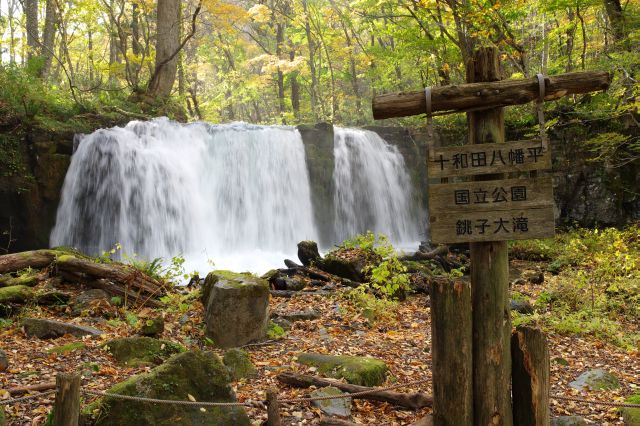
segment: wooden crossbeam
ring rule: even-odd
[[[505,80],[436,87],[432,87],[432,111],[444,114],[501,107],[528,103],[537,99],[539,87],[536,77],[527,79]],[[611,82],[611,74],[601,71],[577,72],[545,77],[545,100],[555,100],[567,95],[586,93],[601,90],[606,90]],[[425,94],[422,90],[413,92],[385,94],[377,96],[372,100],[373,115],[374,119],[382,119],[423,114],[426,110]]]

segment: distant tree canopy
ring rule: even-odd
[[[458,83],[465,81],[465,64],[476,46],[496,45],[503,54],[506,77],[526,77],[538,72],[557,73],[589,69],[605,69],[615,73],[615,83],[606,100],[592,107],[615,113],[637,110],[640,97],[640,4],[634,1],[606,0],[262,0],[258,2],[243,0],[133,0],[0,0],[0,44],[3,69],[24,67],[48,86],[70,90],[75,102],[108,102],[119,98],[151,103],[172,101],[185,111],[188,118],[219,122],[238,120],[268,123],[289,123],[324,120],[347,124],[371,123],[370,98],[379,93]]]

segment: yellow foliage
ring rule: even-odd
[[[258,23],[264,23],[268,22],[271,18],[271,11],[266,5],[260,4],[256,4],[247,11],[248,15],[250,16],[252,20]]]

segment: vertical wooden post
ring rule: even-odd
[[[268,416],[266,426],[281,426],[281,422],[279,408],[279,404],[277,398],[277,389],[273,388],[269,388],[266,393],[267,407],[267,412]]]
[[[433,394],[433,425],[438,426],[471,426],[473,422],[472,338],[471,285],[467,282],[446,280],[434,282],[431,287],[430,295],[431,305]]]
[[[511,348],[513,367],[512,381],[513,409],[514,424],[525,426],[542,426],[550,424],[550,412],[549,403],[550,383],[549,379],[550,369],[549,353],[546,338],[543,332],[539,329],[527,326],[519,326],[511,338]]]
[[[470,243],[472,296],[473,302],[473,368],[474,424],[478,426],[497,425],[511,426],[513,422],[510,393],[511,371],[510,337],[511,331],[508,280],[508,251],[506,242]],[[502,107],[481,111],[468,113],[469,139],[470,144],[500,143],[505,141],[504,128],[504,113]],[[499,64],[499,51],[495,48],[482,48],[474,52],[473,60],[467,65],[467,79],[469,83],[485,81],[496,81],[501,79],[501,72]],[[500,179],[502,175],[482,175],[482,180]]]
[[[56,377],[56,394],[54,406],[54,426],[78,426],[80,410],[80,374],[58,373]]]

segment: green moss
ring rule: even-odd
[[[13,303],[25,303],[33,297],[33,291],[29,287],[22,285],[16,285],[14,286],[0,288],[0,304]]]
[[[49,353],[65,354],[67,353],[72,352],[79,349],[85,349],[86,347],[85,343],[81,342],[73,342],[68,344],[51,348],[46,351]]]
[[[152,365],[161,362],[176,353],[184,352],[185,348],[178,344],[168,341],[155,339],[148,337],[131,337],[127,338],[114,339],[104,344],[104,348],[110,352],[119,364],[130,366]]]
[[[327,375],[334,378],[344,378],[348,383],[365,386],[380,386],[385,380],[388,369],[385,363],[381,360],[368,357],[338,356],[334,356],[312,353],[303,353],[298,355],[298,362],[307,365],[316,367],[320,373]]]
[[[258,374],[252,363],[248,353],[238,348],[233,348],[224,353],[223,362],[228,369],[231,376],[235,381],[244,378],[254,377]]]
[[[621,411],[622,416],[627,426],[640,426],[640,408],[622,408]],[[625,402],[627,403],[636,404],[640,404],[640,392],[628,398]]]
[[[235,402],[235,396],[229,383],[230,378],[226,368],[215,354],[200,351],[182,353],[172,357],[163,364],[144,374],[132,377],[112,387],[108,392],[117,394],[171,400],[188,401],[190,395],[198,401]],[[249,419],[241,407],[208,407],[203,411],[198,407],[145,403],[104,397],[96,425],[150,424],[157,425],[195,425],[214,424],[219,426],[250,425]]]
[[[0,275],[0,287],[4,287],[17,286],[19,285],[31,287],[36,285],[39,281],[40,276],[33,270],[27,270],[21,274],[16,277],[9,275]]]

